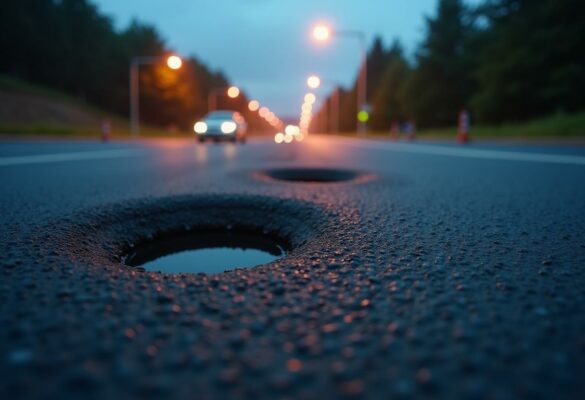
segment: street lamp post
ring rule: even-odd
[[[140,130],[139,83],[139,70],[140,66],[154,64],[164,59],[163,57],[150,56],[132,57],[130,64],[130,86],[129,91],[131,134],[135,137],[139,136]],[[181,68],[182,64],[181,58],[173,54],[166,59],[168,67],[172,69],[177,70]]]
[[[357,39],[359,44],[361,64],[358,77],[357,94],[357,112],[364,111],[366,107],[367,97],[367,50],[366,37],[364,33],[360,31],[350,30],[333,30],[324,25],[317,25],[313,31],[313,37],[319,41],[326,41],[333,36]],[[366,122],[356,118],[357,120],[358,133],[361,135],[365,135],[367,129]]]

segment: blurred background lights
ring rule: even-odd
[[[323,24],[322,24],[315,26],[313,30],[313,38],[317,40],[318,41],[325,41],[329,39],[331,35],[331,31],[329,27]]]
[[[182,64],[182,59],[179,57],[175,55],[173,55],[167,58],[167,66],[172,69],[177,70],[181,68]]]
[[[257,111],[260,107],[259,101],[253,100],[251,101],[250,101],[248,106],[249,110],[253,112]]]
[[[312,93],[307,93],[304,98],[305,103],[314,104],[316,100],[316,96]]]
[[[358,113],[358,119],[360,122],[364,122],[364,123],[368,121],[369,119],[369,114],[367,111],[363,110]]]
[[[319,77],[315,75],[311,75],[307,80],[307,83],[308,87],[312,89],[316,89],[320,87],[321,83],[321,81]]]
[[[237,86],[232,86],[228,89],[227,93],[228,97],[233,98],[231,99],[236,98],[239,96],[240,92],[239,88],[235,87]]]

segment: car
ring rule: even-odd
[[[212,112],[199,121],[194,124],[194,130],[200,143],[204,142],[208,139],[212,140],[216,142],[223,141],[240,142],[245,144],[247,136],[247,124],[244,118],[239,112],[222,110]]]

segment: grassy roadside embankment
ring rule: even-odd
[[[527,123],[519,124],[509,124],[498,126],[471,126],[470,134],[471,140],[488,141],[536,141],[540,142],[551,141],[570,141],[585,142],[585,112],[575,114],[558,114],[538,119]],[[432,129],[421,130],[416,133],[416,138],[424,140],[435,140],[454,141],[457,133],[457,127],[452,128]],[[391,139],[389,131],[385,132],[376,131],[367,133],[367,138],[378,139]],[[353,131],[348,133],[342,133],[343,136],[357,136]]]
[[[79,99],[60,92],[5,76],[0,75],[0,135],[12,137],[72,138],[101,138],[101,122],[109,119],[113,138],[131,138],[128,120],[100,109]],[[141,137],[188,137],[191,132],[185,132],[143,125],[141,127]]]

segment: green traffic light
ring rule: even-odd
[[[370,117],[368,112],[363,110],[359,112],[357,116],[358,120],[359,121],[363,123],[368,122],[369,118]]]

